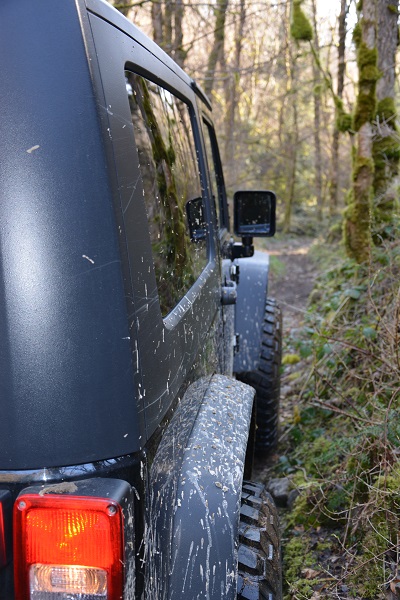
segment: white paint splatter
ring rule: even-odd
[[[40,148],[40,146],[39,145],[35,145],[33,146],[29,149],[26,152],[30,154],[36,150]]]
[[[95,261],[86,255],[82,255],[82,258],[84,258],[90,262],[91,264],[95,264]]]

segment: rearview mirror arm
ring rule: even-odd
[[[241,243],[239,242],[235,242],[231,238],[230,249],[230,257],[232,261],[238,258],[245,258],[252,257],[254,254],[253,238],[249,236],[244,236]]]

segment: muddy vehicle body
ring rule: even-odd
[[[267,297],[268,263],[265,257],[253,257],[252,237],[274,233],[275,197],[271,192],[238,192],[235,201],[235,229],[243,242],[232,242],[221,164],[209,101],[195,83],[161,50],[107,3],[97,0],[2,1],[0,8],[2,135],[0,139],[1,338],[0,343],[0,596],[1,600],[189,599],[280,598],[279,540],[275,507],[260,485],[250,483],[254,441],[261,451],[273,445],[276,435],[279,388],[279,310]],[[260,409],[259,435],[256,431],[255,388]]]

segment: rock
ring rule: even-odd
[[[281,397],[283,398],[287,395],[292,391],[292,386],[288,385],[283,385],[281,388]]]
[[[271,494],[275,501],[277,505],[283,507],[287,506],[288,502],[288,498],[290,491],[291,480],[287,477],[282,478],[278,478],[272,479],[268,482],[267,487],[267,491]]]
[[[292,510],[294,505],[295,501],[300,494],[299,490],[295,489],[291,489],[288,495],[287,504],[287,505],[290,510]]]

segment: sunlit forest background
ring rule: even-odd
[[[398,127],[399,81],[396,61],[399,41],[398,16],[399,0],[194,0],[142,0],[121,2],[115,0],[111,3],[164,48],[203,88],[212,101],[229,198],[236,189],[271,189],[278,195],[278,237],[292,236],[314,238],[310,254],[317,277],[305,311],[294,327],[285,330],[283,383],[285,389],[281,439],[268,474],[287,483],[291,501],[282,512],[285,599],[395,599],[400,597],[399,545],[400,473],[400,287],[399,178],[400,141]]]
[[[283,229],[288,232],[291,227],[319,229],[321,222],[341,213],[344,206],[352,200],[349,196],[353,176],[352,149],[356,149],[360,123],[355,113],[369,110],[365,103],[357,108],[359,64],[358,58],[362,35],[368,36],[367,27],[362,34],[361,22],[370,22],[363,17],[362,4],[348,1],[298,0],[216,0],[212,2],[173,0],[122,2],[115,0],[113,4],[149,35],[191,75],[200,83],[212,101],[223,158],[227,188],[231,192],[240,187],[260,187],[274,190],[278,197],[278,210]],[[381,52],[392,56],[397,46],[397,3],[380,1],[387,11],[386,22],[381,23],[372,44],[377,50],[375,61],[377,70],[382,67],[378,47],[392,38],[392,47],[383,47]],[[385,77],[372,81],[372,87],[386,87],[381,92],[378,88],[378,100],[395,97],[398,87],[394,80],[395,64],[384,68]],[[387,120],[387,110],[383,117],[393,132],[393,116]],[[360,245],[358,239],[349,239],[348,247]],[[375,19],[382,18],[383,12],[377,9]],[[375,65],[368,63],[364,70],[373,69]],[[357,236],[348,231],[348,237]]]

